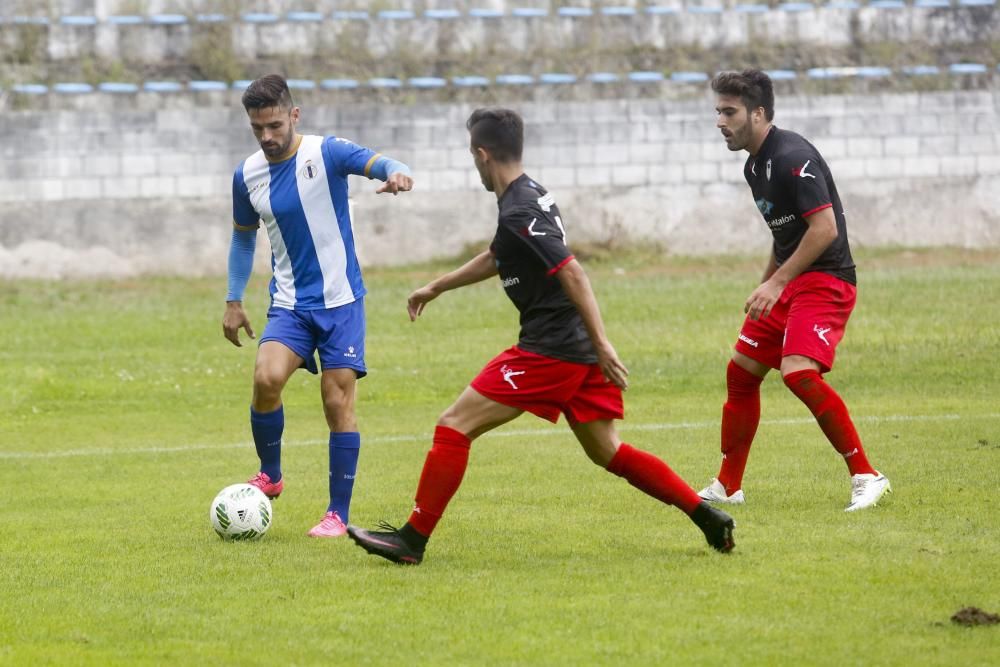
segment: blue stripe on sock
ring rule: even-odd
[[[260,470],[269,476],[272,482],[276,482],[281,479],[281,465],[280,461],[281,449],[281,441],[284,424],[283,405],[276,410],[268,413],[259,413],[251,407],[250,412],[250,420],[256,451],[261,463]]]
[[[360,449],[360,434],[356,432],[331,432],[329,440],[329,464],[330,470],[329,481],[330,503],[327,511],[336,511],[344,523],[348,523],[350,506]]]

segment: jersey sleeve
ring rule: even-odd
[[[810,216],[819,211],[832,206],[832,198],[827,185],[826,176],[818,155],[814,152],[806,151],[798,151],[786,157],[782,169],[783,175],[787,180],[796,212],[803,218]]]
[[[240,229],[255,229],[259,227],[260,216],[251,203],[248,190],[243,175],[243,165],[241,164],[234,173],[232,190],[233,196],[233,217],[234,225]]]
[[[522,242],[545,265],[548,275],[553,275],[574,257],[566,244],[564,229],[557,208],[548,213],[534,207],[525,207],[512,210],[504,214],[499,221],[500,226]]]
[[[334,169],[342,177],[350,174],[384,180],[392,173],[399,171],[410,175],[409,168],[404,164],[343,138],[330,136],[324,139],[323,149]]]

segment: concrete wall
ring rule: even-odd
[[[485,44],[511,54],[531,50],[547,53],[585,49],[591,53],[623,54],[639,47],[659,50],[681,46],[705,49],[753,46],[763,48],[805,43],[813,47],[844,47],[859,43],[886,42],[916,42],[929,45],[987,43],[1000,39],[1000,14],[993,6],[930,8],[908,6],[896,9],[864,7],[845,9],[820,6],[806,11],[745,12],[727,6],[720,12],[679,11],[673,14],[646,14],[641,10],[630,16],[563,17],[553,12],[544,17],[477,18],[466,15],[450,20],[425,19],[422,12],[407,20],[380,19],[375,12],[369,20],[327,20],[316,22],[247,23],[238,19],[224,25],[229,48],[241,60],[335,54],[346,39],[352,51],[376,57],[399,52],[412,59],[436,59],[444,52],[452,56],[481,53]],[[113,61],[154,66],[189,57],[196,39],[208,31],[218,40],[217,24],[192,21],[179,25],[142,24],[122,25],[102,20],[94,25],[61,24],[57,21],[44,26],[12,24],[0,25],[0,45],[12,49],[23,42],[26,33],[44,45],[44,53],[53,63],[97,56]]]
[[[112,107],[100,95],[79,110],[4,112],[0,117],[0,207],[0,275],[130,274],[140,272],[223,273],[230,232],[231,171],[255,146],[236,93],[225,92],[204,106],[202,97],[174,96],[171,108]],[[769,237],[740,173],[745,154],[729,154],[714,127],[713,97],[707,92],[693,100],[627,99],[580,102],[530,102],[518,105],[528,124],[525,169],[554,193],[566,219],[570,242],[619,243],[653,241],[670,253],[766,252]],[[1000,92],[951,92],[849,96],[779,96],[776,123],[810,137],[830,162],[846,207],[854,245],[953,245],[965,247],[1000,246],[1000,120]],[[471,109],[468,105],[332,105],[318,93],[303,98],[302,131],[342,135],[408,162],[414,168],[417,190],[399,197],[375,196],[376,183],[356,178],[352,184],[356,232],[366,264],[394,264],[450,255],[491,237],[497,214],[493,197],[482,190],[468,154],[464,121]],[[258,249],[266,255],[267,241],[262,238]]]

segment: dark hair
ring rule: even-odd
[[[256,79],[246,89],[242,97],[242,102],[245,110],[278,107],[284,109],[291,109],[294,104],[286,81],[281,75],[271,74]]]
[[[502,108],[479,108],[472,113],[466,123],[472,146],[486,149],[494,159],[500,162],[519,162],[522,158],[524,126],[522,118],[514,111]]]
[[[745,69],[741,72],[721,72],[714,77],[711,83],[712,90],[719,95],[736,96],[740,97],[748,112],[763,107],[767,121],[773,120],[774,110],[774,95],[772,81],[766,73],[758,69]]]

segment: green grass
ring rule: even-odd
[[[303,535],[326,507],[326,432],[315,377],[296,373],[286,391],[285,493],[275,503],[274,527],[259,543],[222,543],[209,528],[208,505],[217,491],[257,470],[247,419],[254,346],[235,349],[221,337],[223,280],[150,279],[76,284],[11,282],[0,285],[0,412],[0,664],[119,664],[722,665],[947,665],[1000,663],[1000,627],[959,628],[948,617],[965,605],[1000,612],[1000,531],[996,501],[1000,477],[1000,413],[996,367],[1000,352],[1000,265],[996,251],[861,252],[859,303],[830,380],[846,399],[874,463],[892,479],[896,492],[874,510],[846,515],[847,471],[799,402],[773,376],[763,385],[763,421],[745,479],[749,504],[735,509],[738,547],[729,557],[713,553],[682,514],[655,502],[589,463],[566,429],[526,416],[475,443],[468,473],[419,568],[402,568],[365,555],[348,541],[313,541]],[[697,488],[716,472],[725,365],[760,261],[740,258],[655,260],[638,254],[588,263],[613,340],[632,373],[622,434],[631,443],[659,454]],[[358,409],[364,443],[351,521],[405,520],[436,417],[492,355],[515,341],[516,316],[495,281],[446,295],[410,325],[404,311],[405,296],[443,266],[367,272],[370,376],[360,383]],[[264,281],[257,277],[247,301],[258,332],[263,329]]]

